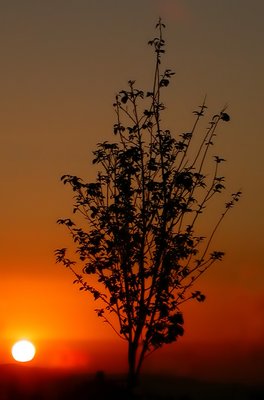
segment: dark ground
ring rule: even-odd
[[[0,365],[0,400],[81,400],[85,399],[94,400],[121,400],[129,398],[124,386],[124,377],[116,375],[110,376],[105,376],[103,372],[98,372],[93,375],[89,375],[82,373],[72,373],[59,370],[54,370],[15,365]],[[140,386],[137,392],[136,399],[143,400],[231,400],[257,400],[264,399],[264,383],[257,385],[223,383],[204,382],[186,378],[166,377],[146,375],[142,377]]]

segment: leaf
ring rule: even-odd
[[[204,294],[203,294],[199,291],[195,291],[197,292],[192,293],[192,297],[196,299],[199,302],[204,302],[206,298]]]
[[[220,262],[223,258],[225,254],[224,252],[220,251],[215,251],[211,253],[211,259],[214,260],[220,260]]]
[[[162,79],[161,79],[160,83],[160,87],[167,87],[168,86],[170,82],[169,79],[164,78]]]
[[[94,300],[98,300],[96,299],[100,298],[100,292],[99,292],[95,290],[93,292]]]
[[[98,317],[103,317],[104,311],[103,307],[102,309],[95,309],[95,313],[96,312]]]
[[[225,113],[226,112],[221,112],[220,117],[220,119],[226,122],[230,121],[230,117],[229,114]]]
[[[216,163],[220,163],[226,161],[225,159],[221,158],[218,156],[214,156]]]
[[[125,95],[121,98],[121,102],[124,104],[126,104],[128,100],[128,96],[126,95]]]

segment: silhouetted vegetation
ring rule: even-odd
[[[153,48],[155,56],[154,77],[152,87],[147,92],[137,88],[135,81],[128,81],[128,89],[119,91],[113,106],[117,117],[113,130],[116,141],[99,143],[94,153],[93,163],[99,166],[96,181],[88,183],[76,176],[65,175],[61,178],[64,184],[70,185],[74,193],[73,213],[80,215],[82,220],[59,219],[58,223],[67,227],[76,246],[76,251],[81,267],[67,255],[65,248],[56,250],[57,261],[72,271],[75,276],[74,284],[80,284],[80,290],[90,292],[98,305],[95,311],[100,318],[111,326],[120,337],[128,342],[129,385],[134,386],[145,357],[162,346],[173,342],[184,333],[181,305],[190,300],[205,301],[205,295],[195,287],[196,281],[217,261],[222,260],[224,253],[211,247],[215,233],[228,212],[239,199],[240,192],[233,193],[207,236],[196,233],[208,204],[225,189],[225,179],[219,171],[224,159],[211,153],[216,138],[218,126],[231,120],[225,108],[211,117],[206,128],[199,128],[207,110],[205,99],[194,113],[194,121],[191,129],[176,136],[163,126],[163,114],[165,107],[162,97],[174,74],[170,69],[161,70],[165,44],[163,36],[164,25],[160,20],[157,25],[157,36],[148,43]]]
[[[0,400],[87,400],[125,400],[129,399],[129,395],[124,385],[124,376],[116,375],[106,376],[99,373],[95,376],[92,374],[71,372],[13,365],[0,365]],[[154,375],[143,375],[140,387],[140,393],[135,396],[138,400],[224,400],[259,400],[263,398],[264,390],[263,385],[252,385],[228,383],[205,382],[187,378],[165,377]]]

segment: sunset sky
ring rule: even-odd
[[[216,238],[215,246],[226,252],[225,260],[213,268],[198,286],[208,297],[204,304],[190,304],[185,307],[185,336],[177,343],[161,351],[146,362],[146,370],[199,375],[199,362],[203,367],[203,375],[239,379],[247,376],[260,379],[264,369],[264,311],[263,215],[264,81],[264,2],[257,0],[52,0],[0,0],[0,47],[1,51],[0,74],[0,141],[1,207],[0,270],[0,363],[11,362],[10,347],[15,340],[25,337],[34,341],[38,348],[35,363],[40,365],[64,365],[114,370],[126,365],[125,344],[95,316],[93,300],[73,286],[71,273],[55,263],[54,250],[70,243],[66,233],[55,221],[71,215],[72,195],[60,182],[61,174],[70,173],[92,181],[95,175],[91,153],[99,141],[112,140],[112,126],[114,122],[113,100],[116,92],[126,87],[128,79],[135,79],[140,87],[146,90],[151,83],[153,68],[153,53],[147,42],[155,36],[155,22],[160,15],[166,25],[165,38],[167,43],[164,66],[177,72],[164,100],[168,109],[165,124],[176,135],[190,129],[193,121],[193,111],[207,94],[208,116],[215,114],[227,103],[232,122],[222,125],[217,144],[218,153],[228,160],[223,170],[227,178],[227,194],[241,189],[244,195],[237,207],[229,214]]]

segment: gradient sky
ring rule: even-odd
[[[69,173],[93,180],[94,170],[91,166],[91,153],[98,141],[111,140],[114,115],[112,104],[115,93],[125,87],[127,80],[134,79],[146,90],[151,82],[153,54],[147,43],[155,34],[154,27],[159,15],[167,25],[165,35],[167,43],[164,67],[173,69],[176,74],[165,100],[168,110],[166,125],[176,134],[189,130],[193,119],[192,112],[207,94],[210,116],[227,103],[232,122],[222,126],[217,145],[219,152],[229,162],[225,165],[228,193],[242,188],[243,198],[226,220],[216,239],[216,245],[227,253],[225,260],[209,272],[200,286],[208,296],[204,304],[191,304],[185,308],[186,335],[176,344],[162,351],[145,365],[150,370],[158,359],[156,370],[198,374],[198,359],[203,363],[205,374],[229,363],[235,376],[261,376],[264,363],[264,338],[263,199],[263,178],[264,40],[264,2],[257,0],[132,0],[0,0],[0,46],[1,52],[0,75],[0,133],[1,214],[0,263],[0,363],[9,361],[9,348],[12,341],[26,336],[39,344],[38,361],[45,363],[81,365],[115,368],[112,356],[124,363],[124,346],[110,329],[97,319],[92,301],[73,287],[71,274],[54,262],[53,250],[69,242],[63,228],[56,226],[56,220],[71,214],[71,194],[60,182],[60,175]]]

